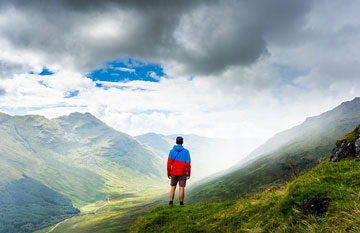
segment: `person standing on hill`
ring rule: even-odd
[[[169,206],[172,206],[175,192],[178,181],[179,183],[179,197],[180,205],[184,205],[184,189],[186,185],[186,181],[190,178],[191,170],[191,160],[189,151],[183,147],[183,138],[179,136],[176,139],[176,144],[170,152],[167,163],[167,174],[169,179],[171,180],[170,185],[171,185]]]

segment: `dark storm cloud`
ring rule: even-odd
[[[76,68],[84,70],[92,69],[102,62],[126,56],[147,60],[153,62],[172,62],[182,65],[185,73],[198,74],[208,74],[221,72],[231,66],[252,64],[260,57],[268,53],[266,37],[285,39],[301,27],[306,13],[310,7],[310,1],[296,1],[282,0],[262,1],[258,0],[248,1],[194,1],[170,1],[166,0],[150,1],[142,0],[114,1],[72,1],[68,0],[56,1],[34,1],[18,0],[16,1],[2,1],[0,8],[0,14],[8,15],[10,24],[0,24],[0,37],[7,39],[14,47],[30,50],[44,54],[49,62],[60,63],[70,62]],[[113,28],[113,32],[108,32],[103,35],[101,27],[106,25]],[[104,20],[104,25],[96,25]]]

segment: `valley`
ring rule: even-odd
[[[341,139],[334,143],[335,149],[329,157],[314,168],[298,177],[292,177],[292,180],[281,185],[270,185],[264,191],[250,194],[243,198],[221,202],[216,202],[191,206],[157,207],[139,221],[132,232],[147,232],[300,232],[360,232],[360,219],[359,215],[360,207],[359,199],[360,195],[360,125]]]
[[[79,233],[86,232],[129,232],[140,216],[142,216],[146,214],[156,207],[167,203],[166,199],[162,200],[159,200],[159,196],[167,194],[168,190],[168,186],[158,189],[151,189],[143,192],[131,193],[127,193],[111,196],[101,201],[81,207],[79,215],[66,220],[57,226],[52,226],[35,232],[38,233],[43,233],[52,232],[56,233],[69,232]]]
[[[344,212],[349,205],[358,208],[353,202],[353,197],[358,191],[355,180],[346,176],[357,177],[357,173],[349,168],[358,166],[355,161],[342,161],[336,164],[326,162],[336,145],[345,144],[336,142],[360,123],[360,98],[356,98],[322,114],[306,119],[302,124],[277,134],[251,153],[242,161],[227,169],[214,173],[206,166],[214,163],[219,156],[217,148],[228,145],[229,141],[225,141],[193,135],[185,135],[193,157],[194,171],[202,165],[211,175],[200,175],[191,179],[186,192],[186,206],[180,209],[177,205],[171,209],[167,208],[169,182],[165,174],[167,152],[172,146],[173,135],[164,135],[151,133],[133,137],[115,130],[88,113],[73,113],[69,115],[51,119],[33,115],[21,116],[11,116],[0,113],[0,134],[2,138],[0,150],[1,172],[0,184],[1,206],[12,210],[0,216],[4,227],[0,231],[29,232],[43,233],[52,232],[170,232],[203,232],[244,230],[275,231],[279,229],[296,232],[295,228],[306,230],[308,226],[328,228],[333,225],[316,225],[317,217],[299,225],[300,220],[304,215],[300,207],[305,199],[319,192],[334,201],[329,213],[331,219],[341,216],[337,211]],[[14,215],[21,215],[22,221],[11,220]],[[355,138],[349,134],[342,141]],[[315,180],[323,180],[318,186],[314,185]],[[346,203],[345,207],[337,208],[342,203]],[[175,218],[181,219],[179,223],[174,223]],[[210,160],[202,162],[208,155]],[[290,222],[286,219],[293,219],[296,223]],[[210,149],[211,153],[206,154],[206,149]],[[344,182],[339,179],[344,174]],[[339,193],[345,198],[339,199]],[[351,208],[351,213],[358,211]],[[331,170],[335,177],[331,178]],[[22,205],[16,206],[21,201]]]

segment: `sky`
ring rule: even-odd
[[[203,136],[234,139],[238,140],[241,153],[247,153],[276,133],[301,123],[308,117],[320,114],[356,97],[360,92],[360,21],[358,16],[360,1],[352,0],[304,0],[300,1],[278,0],[210,0],[206,1],[188,0],[178,1],[156,0],[80,0],[76,1],[66,0],[51,1],[1,0],[0,5],[0,111],[12,115],[37,114],[52,118],[74,112],[89,112],[116,129],[132,135],[154,132],[164,134],[197,134]]]

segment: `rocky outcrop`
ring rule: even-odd
[[[358,126],[355,130],[351,132],[342,139],[337,142],[337,146],[334,148],[331,156],[329,160],[331,162],[337,162],[346,159],[352,159],[360,157],[360,136],[359,132],[360,130],[360,126]]]

